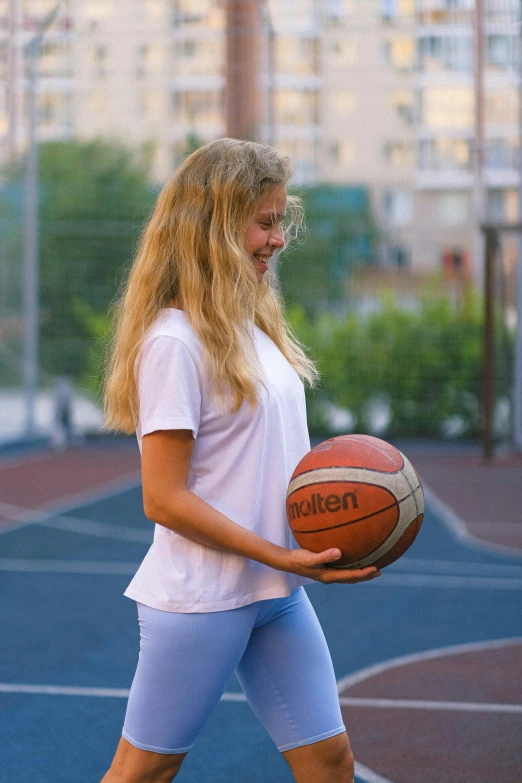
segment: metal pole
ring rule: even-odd
[[[486,246],[484,272],[484,299],[485,303],[483,333],[483,403],[482,407],[483,423],[483,456],[486,463],[490,462],[493,455],[493,416],[494,394],[493,386],[494,372],[494,269],[496,242],[496,235],[494,231],[486,230],[485,234]]]
[[[6,90],[8,123],[7,136],[8,155],[11,162],[16,159],[18,151],[18,133],[19,127],[18,118],[19,112],[20,58],[18,35],[21,26],[20,13],[20,0],[9,0],[8,17],[7,62]]]
[[[516,450],[522,452],[522,234],[518,234],[518,253],[516,273],[516,325],[514,371],[513,406],[513,442]],[[519,130],[518,163],[519,175],[518,208],[519,222],[522,222],[522,23],[519,38],[518,58],[519,84],[518,92],[519,102]],[[518,13],[522,21],[522,2]]]
[[[41,44],[47,29],[53,22],[62,4],[61,0],[43,21],[37,33],[26,46],[28,61],[28,145],[25,178],[24,242],[24,274],[23,289],[24,335],[23,370],[25,405],[25,436],[31,439],[36,433],[36,420],[35,413],[36,391],[38,382],[39,332],[38,294],[39,288],[38,251],[38,154],[37,131],[37,99],[36,95],[37,65]]]
[[[474,257],[473,261],[475,282],[479,283],[484,251],[484,237],[481,231],[480,226],[485,217],[485,197],[483,175],[484,141],[484,83],[483,62],[484,40],[483,15],[483,0],[475,0],[475,44],[474,81],[475,103],[475,134],[474,167],[474,193],[473,191],[475,216],[474,237]]]
[[[35,408],[35,401],[38,378],[38,290],[39,286],[38,273],[38,147],[36,141],[36,71],[39,46],[35,45],[28,48],[29,65],[28,100],[29,107],[28,140],[28,148],[25,177],[24,271],[23,291],[24,311],[24,347],[23,368],[26,418],[25,423],[25,435],[29,438],[34,436],[36,431]]]

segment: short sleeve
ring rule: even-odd
[[[191,429],[195,439],[199,428],[201,409],[201,392],[197,366],[189,350],[184,343],[175,337],[167,335],[158,335],[146,341],[143,346],[138,371],[139,421],[142,438],[146,434],[159,430],[176,429]]]

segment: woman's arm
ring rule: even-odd
[[[322,553],[313,553],[305,549],[291,550],[272,543],[232,521],[189,490],[187,486],[194,441],[190,430],[165,430],[144,435],[142,443],[142,477],[144,512],[149,519],[172,530],[190,540],[211,548],[229,552],[255,560],[276,569],[299,574],[324,582],[351,582],[362,581],[375,577],[379,572],[373,567],[351,571],[337,571],[326,568],[324,564],[337,560],[340,556],[339,550],[328,550]]]

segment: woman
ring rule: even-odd
[[[130,694],[121,741],[103,783],[141,783],[173,780],[201,728],[215,708],[234,670],[251,706],[286,759],[297,783],[346,783],[353,780],[353,758],[340,711],[334,672],[324,636],[303,587],[313,581],[350,583],[372,579],[380,573],[373,567],[351,572],[326,568],[341,555],[335,548],[319,554],[297,548],[285,519],[286,488],[293,469],[309,448],[303,381],[313,385],[318,374],[284,321],[279,294],[269,272],[270,258],[298,228],[303,213],[298,199],[285,193],[290,173],[288,160],[269,146],[223,138],[201,148],[186,159],[163,188],[143,237],[116,313],[116,337],[107,371],[106,406],[108,427],[136,433],[141,452],[144,511],[155,524],[154,542],[125,594],[137,602],[141,632],[140,659]]]

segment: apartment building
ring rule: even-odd
[[[384,231],[379,263],[392,266],[406,266],[411,264],[414,229],[415,112],[414,69],[415,62],[414,31],[414,0],[398,0],[394,3],[377,0],[345,0],[329,4],[322,34],[322,73],[323,85],[321,115],[322,140],[319,178],[324,181],[365,185],[369,188],[373,211]]]
[[[474,249],[478,216],[484,219],[499,221],[516,221],[518,213],[519,160],[520,22],[520,4],[515,0],[484,0],[482,68],[483,72],[483,93],[481,98],[477,91],[476,72],[476,17],[474,0],[417,0],[415,28],[417,59],[415,76],[418,112],[416,124],[415,217],[423,232],[415,238],[412,250],[417,263],[423,267],[432,267],[436,261],[450,272],[461,269],[479,274]],[[482,139],[477,132],[477,108],[479,99],[483,105],[483,124]],[[476,156],[481,151],[482,169],[477,179]],[[511,241],[511,262],[515,246]]]
[[[422,270],[470,270],[476,226],[475,129],[476,114],[474,0],[260,0],[259,26],[261,114],[256,136],[292,156],[296,183],[326,182],[361,185],[369,189],[373,209],[383,230],[380,264]],[[45,38],[38,66],[39,139],[114,136],[136,146],[149,145],[153,151],[152,176],[162,182],[187,152],[187,145],[209,141],[226,134],[226,0],[67,0]],[[518,210],[519,91],[520,9],[518,0],[484,0],[484,64],[483,215],[495,220],[515,220]],[[27,133],[27,84],[23,48],[56,0],[0,0],[0,158],[4,161],[23,152]]]

